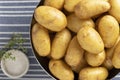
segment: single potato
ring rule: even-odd
[[[78,41],[82,48],[91,53],[96,54],[97,54],[103,51],[104,49],[104,45],[102,40],[100,36],[96,30],[91,27],[87,26],[86,26],[82,28],[81,28],[77,34],[77,37]]]
[[[65,10],[67,10],[69,12],[74,12],[74,10],[75,6],[82,0],[65,0],[64,6]]]
[[[78,37],[74,36],[70,43],[68,47],[67,52],[65,56],[65,60],[68,65],[73,66],[77,66],[81,61],[82,60],[84,51],[79,44],[77,40],[77,38]]]
[[[112,63],[113,65],[116,69],[120,69],[120,40],[116,46],[112,59]]]
[[[118,44],[118,43],[120,39],[120,35],[119,37],[115,44],[112,48],[107,48],[106,51],[106,58],[103,64],[103,66],[107,68],[109,70],[111,70],[113,67],[112,63],[112,59],[114,52],[115,49],[117,44]]]
[[[62,9],[64,4],[64,0],[45,0],[44,3],[44,5],[53,7],[58,9]]]
[[[71,39],[71,34],[69,30],[67,29],[63,29],[63,30],[59,32],[56,34],[54,39],[52,43],[51,53],[51,57],[54,59],[59,59],[63,57],[64,55],[65,57],[65,53],[67,49],[69,43]]]
[[[88,67],[88,65],[84,57],[84,55],[81,60],[80,60],[78,65],[74,66],[71,66],[72,70],[77,73],[79,73],[83,68]]]
[[[108,72],[106,68],[102,67],[87,67],[89,68],[85,68],[80,71],[79,76],[79,80],[107,80]]]
[[[33,45],[35,49],[40,56],[46,56],[50,54],[50,49],[51,49],[50,45],[51,47],[50,43],[50,39],[48,31],[42,26],[37,23],[33,25],[35,26],[32,27],[32,39]]]
[[[103,40],[104,44],[106,48],[110,48],[113,47],[113,46],[117,40],[119,36],[119,25],[116,19],[110,15],[106,15],[102,17],[99,22],[98,27],[98,31],[100,35]]]
[[[67,24],[67,20],[66,17],[62,12],[55,8],[48,6],[40,6],[36,8],[35,11],[34,16],[37,22],[46,28],[52,31],[56,31],[56,32],[60,31],[65,28]]]
[[[85,26],[89,26],[95,28],[95,25],[92,19],[88,19],[84,20],[79,19],[75,14],[70,14],[72,15],[67,16],[68,25],[67,23],[68,30],[69,29],[74,32],[77,33],[81,28]]]
[[[109,2],[111,5],[111,7],[109,11],[109,14],[115,17],[120,24],[120,9],[119,11],[120,7],[120,0],[109,0]]]
[[[88,19],[99,14],[106,12],[110,9],[110,5],[107,1],[103,0],[81,0],[75,7],[75,12],[76,16],[77,16],[81,19]]]
[[[105,51],[102,51],[102,52],[98,54],[94,54],[87,52],[85,54],[85,58],[88,64],[94,67],[100,66],[104,61],[106,57]]]
[[[57,78],[60,80],[74,80],[74,75],[70,67],[65,63],[61,60],[50,60],[49,65],[49,69],[52,74]]]

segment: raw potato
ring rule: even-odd
[[[88,67],[88,65],[84,57],[83,56],[79,64],[75,66],[71,66],[72,70],[77,73],[79,73],[83,68]]]
[[[116,47],[113,55],[112,62],[113,66],[117,69],[120,69],[120,41],[119,41]]]
[[[65,54],[66,50],[71,39],[71,32],[70,34],[69,30],[65,29],[61,31],[56,34],[54,39],[52,43],[51,56],[53,59],[58,59],[62,58]]]
[[[74,10],[75,6],[82,0],[65,0],[64,8],[69,12],[74,12]]]
[[[74,75],[70,67],[61,60],[50,60],[49,65],[49,69],[52,74],[60,80],[74,80]]]
[[[118,21],[120,24],[120,0],[109,0],[109,2],[111,5],[111,7],[109,11],[109,14],[115,17]]]
[[[119,36],[119,25],[116,19],[113,17],[109,15],[106,15],[102,17],[99,22],[98,27],[98,31],[102,38],[105,46],[106,48],[110,48],[114,45],[117,40]]]
[[[108,72],[106,68],[102,67],[87,67],[89,68],[85,68],[80,71],[79,76],[79,80],[107,80]]]
[[[45,56],[49,55],[50,51],[50,38],[47,30],[42,26],[37,23],[32,27],[32,37],[33,45],[35,49],[40,56]]]
[[[112,63],[112,59],[115,47],[114,45],[112,48],[110,48],[106,49],[106,58],[103,64],[103,67],[108,68],[106,69],[111,70],[113,67]]]
[[[84,51],[79,44],[77,40],[77,39],[76,35],[75,38],[74,36],[70,43],[68,47],[67,52],[65,56],[65,59],[66,63],[72,67],[73,66],[78,66],[76,65],[80,64],[81,60],[83,59],[83,55]]]
[[[107,1],[101,0],[82,0],[76,5],[75,10],[75,14],[81,19],[88,19],[99,14],[106,12],[110,9],[110,5]]]
[[[88,19],[84,20],[79,19],[75,14],[72,14],[68,16],[67,19],[68,22],[67,27],[72,31],[76,33],[83,27],[85,26],[89,26],[95,28],[95,25],[92,19]]]
[[[64,4],[64,0],[45,0],[44,3],[44,5],[53,7],[58,9],[62,9],[62,8]]]
[[[35,9],[35,13],[34,16],[37,22],[46,28],[52,31],[56,31],[56,32],[60,31],[65,28],[67,24],[67,20],[66,17],[62,12],[55,8],[48,6],[39,6],[39,7]]]
[[[78,33],[77,36],[78,41],[82,48],[91,53],[96,54],[97,54],[103,51],[104,49],[104,45],[102,40],[100,36],[96,30],[91,27],[86,26],[82,28],[81,28]]]
[[[87,52],[85,54],[85,58],[89,65],[93,66],[94,67],[100,66],[104,61],[106,57],[105,51],[102,51],[102,52],[98,54],[94,54]]]
[[[110,15],[107,13],[102,13],[104,14],[100,14],[96,19],[95,24],[95,28],[97,31],[98,33],[98,26],[101,19],[104,15]],[[94,20],[95,20],[95,19],[94,18]]]
[[[119,37],[115,44],[112,48],[107,48],[106,51],[106,58],[103,64],[103,66],[107,68],[109,70],[111,70],[113,67],[112,63],[112,59],[114,52],[115,49],[118,42],[119,42],[120,38],[120,35]]]

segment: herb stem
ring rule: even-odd
[[[6,52],[7,51],[11,49],[14,49],[16,45],[16,49],[19,50],[24,51],[22,52],[27,53],[27,49],[23,46],[24,42],[26,42],[25,38],[24,40],[21,34],[13,34],[13,35],[9,41],[4,47],[5,48],[1,48],[0,51],[0,60]],[[15,59],[15,57],[11,56],[11,53],[7,54],[5,57],[5,59],[10,58],[11,59]]]

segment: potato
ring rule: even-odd
[[[103,64],[103,67],[108,68],[106,69],[111,70],[113,67],[112,63],[112,59],[115,47],[114,45],[114,47],[107,49],[106,50],[106,58]]]
[[[81,60],[83,57],[84,50],[82,49],[77,40],[77,38],[78,37],[74,36],[70,43],[68,47],[67,52],[65,56],[65,60],[68,65],[73,66],[77,66],[81,61]]]
[[[81,19],[88,19],[99,14],[106,12],[110,9],[110,5],[107,1],[101,0],[81,0],[75,7],[75,12],[76,16],[77,16]]]
[[[44,5],[53,7],[58,9],[62,9],[62,8],[64,4],[64,0],[45,0],[44,3]]]
[[[87,52],[85,54],[85,58],[89,65],[93,66],[94,67],[100,66],[104,61],[106,57],[105,51],[102,51],[102,52],[98,54],[94,54]]]
[[[82,48],[91,53],[96,54],[97,54],[103,51],[104,49],[104,45],[102,40],[100,36],[96,30],[91,27],[87,26],[86,26],[82,28],[81,28],[77,34],[77,37],[78,41]]]
[[[88,65],[84,57],[84,55],[81,60],[80,60],[78,65],[74,66],[71,66],[72,70],[77,73],[79,73],[83,68],[88,67]]]
[[[34,16],[37,22],[46,28],[52,31],[56,31],[56,32],[60,31],[65,28],[67,24],[67,20],[66,17],[62,12],[55,8],[48,6],[39,6],[39,7],[35,9],[35,11]]]
[[[112,58],[112,62],[113,66],[117,69],[120,69],[120,41],[119,41],[115,48],[114,53]]]
[[[113,68],[112,61],[111,59],[107,58],[106,59],[102,66],[109,70],[111,70]]]
[[[77,33],[81,28],[85,26],[89,26],[94,28],[95,26],[95,25],[92,19],[90,19],[82,20],[75,16],[77,15],[74,14],[72,14],[67,17],[68,24],[67,25],[68,29],[69,29],[74,32]]]
[[[48,31],[42,26],[37,23],[32,27],[32,39],[33,45],[35,49],[40,56],[46,56],[50,54],[50,48],[51,50],[50,43],[50,39]]]
[[[97,20],[95,22],[95,28],[98,32],[98,26],[101,19],[104,15],[109,15],[106,11],[106,13],[100,14],[97,16],[96,15],[96,19],[93,20]],[[95,19],[95,16],[94,17]]]
[[[66,50],[71,39],[71,33],[68,31],[70,30],[64,29],[63,30],[59,32],[56,34],[54,39],[52,43],[51,53],[51,57],[54,59],[58,59],[62,58],[65,54]]]
[[[106,15],[102,17],[99,22],[98,27],[98,31],[103,40],[104,44],[106,48],[110,48],[114,45],[117,40],[119,36],[119,25],[116,19],[113,17],[109,15]]]
[[[52,74],[57,78],[60,80],[74,80],[74,75],[70,67],[61,60],[50,60],[49,65],[49,69]]]
[[[107,68],[109,70],[111,70],[113,67],[112,63],[112,59],[114,52],[115,49],[118,42],[119,42],[120,38],[120,35],[119,37],[115,44],[112,48],[107,48],[106,51],[106,58],[103,64],[103,66]]]
[[[85,68],[80,71],[79,76],[79,80],[107,80],[108,72],[106,68],[102,67],[87,67],[89,68]]]
[[[109,11],[109,14],[115,17],[118,21],[120,24],[120,9],[119,11],[120,7],[120,3],[119,5],[120,1],[120,0],[109,0],[109,2],[111,5],[111,7]]]
[[[64,6],[65,10],[67,10],[69,12],[74,12],[74,7],[82,0],[65,0],[65,2]]]

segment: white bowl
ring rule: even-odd
[[[5,75],[7,75],[9,77],[14,79],[19,78],[25,75],[27,72],[29,68],[29,61],[26,55],[22,52],[18,50],[10,50],[6,52],[6,54],[4,54],[2,59],[1,62],[1,68]],[[15,60],[9,59],[11,58],[5,59],[4,60],[5,55],[8,53],[9,53],[13,54],[11,56],[15,57]]]

